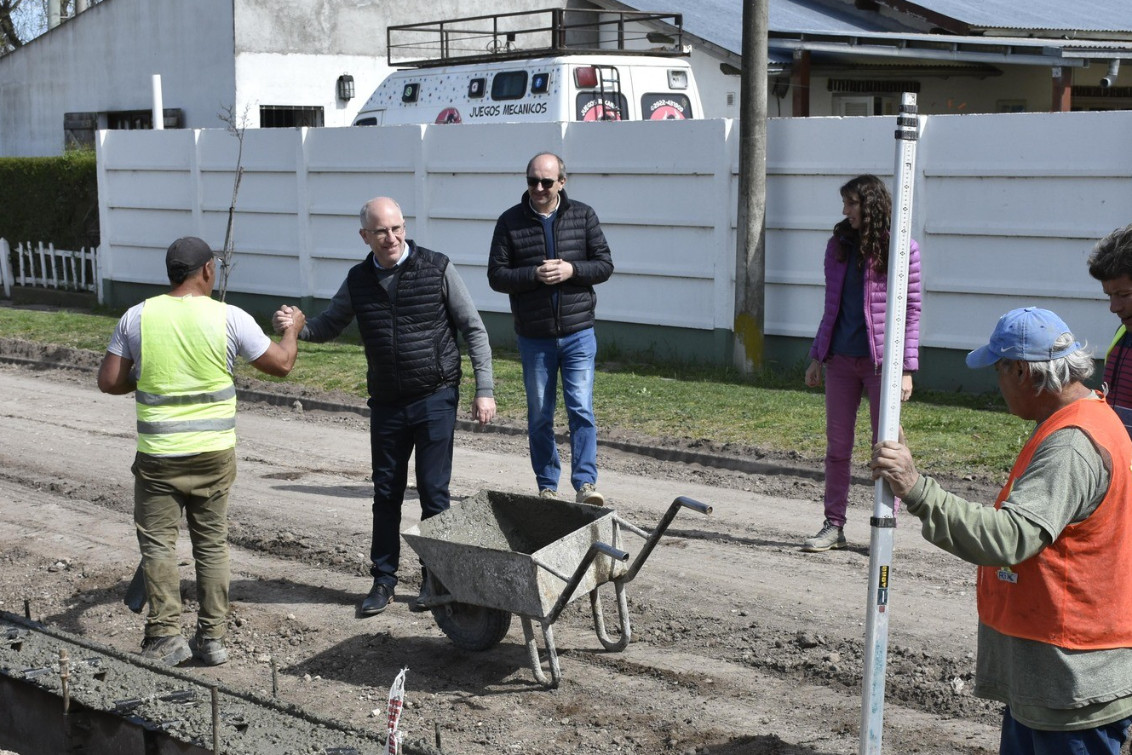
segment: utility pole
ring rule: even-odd
[[[738,222],[737,235],[733,363],[741,370],[748,373],[764,367],[765,232],[768,45],[768,0],[745,0],[743,14],[740,116],[739,191],[737,214]]]

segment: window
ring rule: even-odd
[[[892,115],[897,114],[899,103],[895,97],[885,96],[849,96],[835,95],[833,102],[835,115],[844,116],[859,116]]]
[[[496,100],[505,100],[520,99],[526,94],[527,76],[526,71],[509,71],[496,74],[492,80],[491,99]]]
[[[535,73],[532,78],[531,91],[532,94],[544,94],[548,92],[549,86],[549,74],[544,72],[540,73]]]
[[[324,125],[323,108],[315,106],[260,106],[260,128],[269,128],[320,127]]]
[[[147,110],[112,111],[106,112],[106,128],[127,130],[134,129],[152,129],[152,110]],[[179,109],[163,109],[164,128],[183,128],[183,112]]]

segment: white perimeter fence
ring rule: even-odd
[[[509,301],[486,284],[486,262],[495,219],[524,192],[523,170],[530,156],[545,149],[563,155],[569,172],[567,193],[595,207],[610,243],[616,272],[598,291],[600,320],[643,325],[707,336],[733,330],[739,123],[727,119],[677,122],[532,124],[249,130],[245,133],[242,177],[234,224],[235,266],[228,290],[293,301],[304,296],[328,300],[366,250],[358,234],[357,210],[371,196],[392,195],[403,207],[411,238],[454,259],[481,311],[507,313]],[[1132,221],[1132,112],[932,116],[921,119],[912,235],[921,245],[925,292],[921,329],[922,346],[965,351],[981,344],[1002,312],[1034,304],[1056,310],[1102,355],[1116,324],[1102,303],[1100,285],[1088,276],[1085,261],[1097,238]],[[894,117],[771,119],[768,132],[764,331],[767,335],[811,339],[823,310],[823,249],[842,208],[838,187],[853,175],[872,172],[891,182],[894,162]],[[192,234],[222,246],[236,167],[237,139],[224,130],[100,131],[97,145],[103,276],[108,281],[165,286],[164,251],[174,237]]]
[[[103,297],[99,274],[97,249],[82,248],[78,251],[55,249],[53,244],[44,245],[41,241],[33,247],[31,242],[18,243],[15,250],[16,264],[11,264],[12,251],[8,241],[0,237],[0,272],[5,298],[11,298],[11,285],[49,288],[58,290],[96,293],[101,304]]]

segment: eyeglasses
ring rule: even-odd
[[[366,232],[376,236],[398,236],[405,232],[405,225],[397,225],[387,228],[382,227],[371,229],[362,229]]]
[[[533,188],[539,184],[544,190],[548,190],[559,180],[552,178],[544,178],[540,179],[535,177],[527,176],[526,180],[528,187]]]

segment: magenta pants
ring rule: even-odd
[[[851,474],[851,458],[854,444],[856,419],[862,397],[867,393],[869,402],[872,433],[872,443],[876,443],[880,406],[881,372],[868,357],[851,357],[832,355],[825,364],[825,388],[827,449],[825,459],[825,490],[824,501],[825,517],[831,524],[841,527],[845,525]]]

